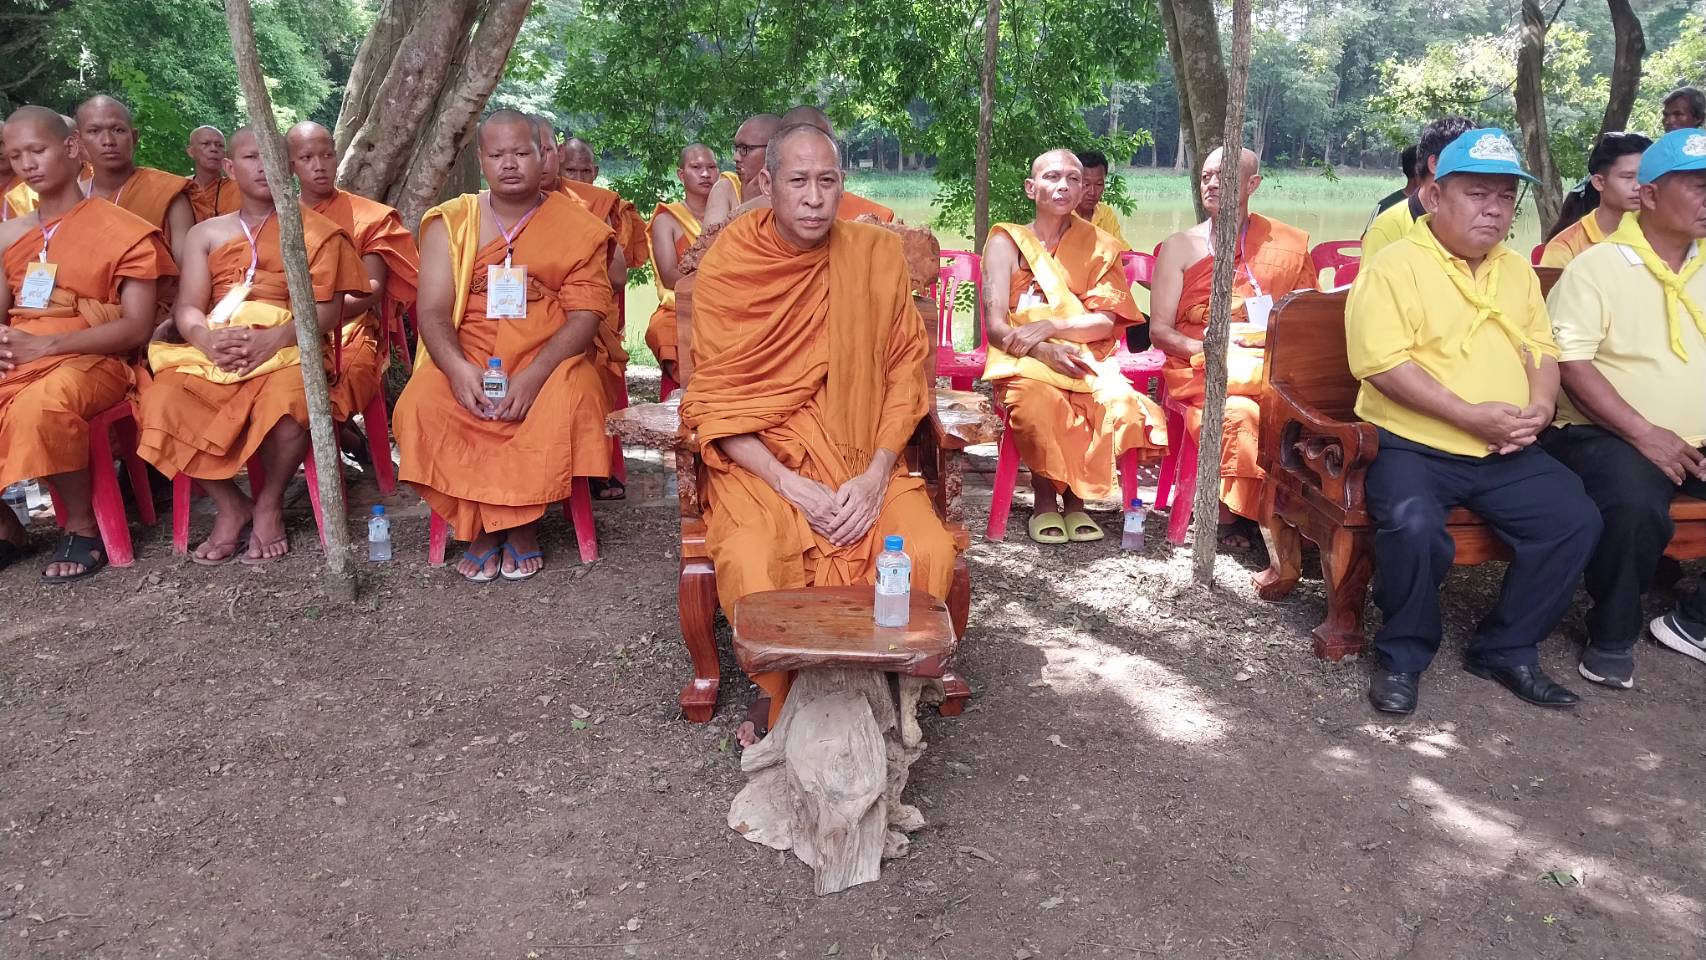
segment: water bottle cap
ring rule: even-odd
[[[896,535],[889,535],[884,538],[884,549],[888,551],[902,551],[904,544],[904,540],[902,536]]]
[[[1143,498],[1135,497],[1130,501],[1130,507],[1135,508],[1142,508],[1144,504]]]
[[[488,369],[501,369],[502,365],[501,358],[493,357],[488,360]]]
[[[377,504],[372,507],[372,514],[375,516],[383,516],[385,513],[385,509],[383,505],[377,505]]]

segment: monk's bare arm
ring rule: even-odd
[[[176,253],[180,273],[173,317],[178,334],[187,342],[201,350],[210,359],[214,359],[206,318],[211,296],[211,279],[208,263],[212,231],[210,220],[191,229],[186,236],[183,249]]]
[[[983,257],[983,312],[988,341],[1004,349],[1014,329],[1009,323],[1009,308],[1013,272],[1017,268],[1019,257],[1017,247],[1005,233],[993,233],[987,240]]]
[[[180,193],[170,202],[166,214],[164,226],[167,240],[174,257],[178,257],[185,248],[188,233],[195,225],[193,209],[186,193]]]
[[[1183,274],[1192,253],[1188,239],[1184,234],[1176,234],[1164,241],[1158,252],[1151,289],[1151,310],[1149,325],[1153,345],[1169,355],[1181,359],[1187,359],[1202,352],[1202,341],[1181,334],[1176,327],[1177,312],[1183,288]]]
[[[620,297],[626,284],[628,267],[625,255],[619,246],[612,246],[608,269],[608,273],[613,291]]]
[[[383,257],[378,254],[364,254],[362,259],[369,282],[369,293],[365,295],[344,294],[342,317],[346,319],[357,316],[377,307],[380,303],[388,278],[388,268]]]
[[[433,220],[424,230],[420,242],[421,268],[415,312],[419,334],[436,366],[448,376],[452,370],[474,367],[464,353],[451,316],[455,301],[455,279],[452,274],[447,231],[441,220]],[[472,371],[478,377],[477,368]]]
[[[757,435],[749,434],[720,439],[716,444],[722,453],[738,466],[762,480],[790,503],[803,512],[811,529],[827,537],[834,522],[837,510],[837,494],[824,485],[804,477],[782,464]]]
[[[680,276],[678,259],[673,256],[683,229],[674,216],[667,213],[661,213],[654,218],[650,228],[654,265],[661,283],[665,289],[673,290]]]
[[[1113,336],[1116,326],[1116,319],[1111,313],[1101,312],[1091,312],[1067,319],[1052,321],[1054,328],[1053,339],[1064,340],[1079,343],[1093,343],[1103,341]]]
[[[731,213],[737,204],[737,198],[732,185],[727,179],[719,177],[707,198],[705,213],[702,222],[708,226],[724,219]]]

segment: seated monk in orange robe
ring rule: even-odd
[[[709,194],[702,223],[708,227],[728,218],[737,208],[761,194],[756,183],[765,166],[766,149],[769,141],[781,127],[781,118],[774,114],[760,114],[748,118],[737,129],[732,147],[735,170],[723,172]]]
[[[195,222],[199,222],[234,211],[240,202],[240,194],[234,181],[225,175],[223,164],[226,152],[226,139],[216,127],[203,125],[192,132],[185,150],[195,167],[192,176],[186,179],[189,185],[186,195],[190,201]]]
[[[677,364],[678,339],[674,288],[680,276],[679,260],[702,232],[705,207],[709,193],[718,179],[717,159],[707,146],[695,143],[682,150],[677,175],[684,188],[684,200],[677,202],[659,203],[651,220],[651,247],[658,252],[654,264],[654,279],[658,295],[658,307],[648,322],[646,344],[658,361],[664,377],[679,383]]]
[[[613,301],[607,265],[614,252],[613,232],[576,203],[544,186],[542,155],[526,115],[501,109],[482,121],[479,134],[481,166],[491,191],[461,196],[429,211],[421,225],[422,270],[417,309],[423,352],[395,410],[394,428],[401,455],[400,474],[470,547],[455,569],[470,582],[528,579],[543,568],[536,524],[548,506],[568,498],[574,478],[608,476],[611,446],[604,432],[605,397],[589,353]],[[495,357],[510,380],[506,397],[489,399],[482,391],[482,375]],[[498,273],[506,265],[525,272],[525,288],[518,288],[520,276]]]
[[[387,205],[337,188],[334,181],[337,162],[332,134],[319,123],[305,121],[292,127],[285,138],[292,166],[300,184],[302,204],[333,221],[350,236],[363,262],[369,284],[368,292],[343,295],[341,335],[334,353],[337,373],[329,388],[334,417],[341,422],[340,445],[360,462],[368,457],[367,444],[350,419],[364,411],[379,391],[387,357],[380,354],[381,332],[389,311],[405,309],[414,302],[419,269],[419,255],[413,235],[405,228],[397,212]]]
[[[1131,296],[1116,239],[1073,215],[1082,193],[1082,164],[1070,150],[1053,150],[1037,158],[1024,188],[1035,204],[1036,218],[1030,225],[999,224],[992,228],[984,255],[984,304],[989,350],[983,379],[992,381],[1022,461],[1031,472],[1035,503],[1027,529],[1034,542],[1049,544],[1101,540],[1105,533],[1084,510],[1084,500],[1118,497],[1115,461],[1129,449],[1159,453],[1165,446],[1164,417],[1153,402],[1135,391],[1121,372],[1114,354],[1128,327],[1144,322]]]
[[[14,189],[23,184],[23,179],[13,171],[4,149],[0,147],[0,224],[29,211],[25,210],[14,211],[7,197]],[[0,143],[3,143],[4,133],[4,125],[0,123]]]
[[[0,248],[5,276],[0,305],[8,320],[0,329],[0,488],[33,477],[43,478],[59,499],[65,530],[42,577],[47,582],[75,581],[100,569],[108,560],[93,513],[87,421],[124,400],[132,385],[131,355],[154,330],[156,281],[176,271],[157,228],[102,199],[84,197],[77,181],[78,165],[71,150],[72,133],[57,113],[42,107],[24,107],[9,118],[0,146],[21,156],[20,169],[40,198],[36,209],[0,224]],[[27,534],[10,509],[0,509],[0,569],[22,556]]]
[[[153,168],[136,166],[134,158],[138,139],[130,109],[112,96],[98,95],[82,103],[76,112],[77,129],[84,153],[93,167],[90,195],[105,198],[140,217],[160,229],[172,250],[181,249],[187,232],[195,223],[192,206],[187,195],[189,182],[183,177]],[[162,301],[169,307],[171,300],[169,296]]]
[[[1220,539],[1231,548],[1250,547],[1258,533],[1250,522],[1260,520],[1264,474],[1256,462],[1260,421],[1258,403],[1263,381],[1263,343],[1268,311],[1289,293],[1316,285],[1307,233],[1248,211],[1248,199],[1261,182],[1256,154],[1245,149],[1240,174],[1244,181],[1242,223],[1234,267],[1232,297],[1233,346],[1228,351],[1228,386],[1220,461],[1222,514]],[[1169,399],[1188,405],[1185,424],[1193,441],[1200,435],[1204,388],[1202,338],[1206,330],[1213,269],[1212,223],[1219,210],[1219,150],[1208,156],[1201,175],[1202,199],[1211,219],[1166,239],[1160,249],[1152,283],[1152,342],[1168,356],[1162,372]]]
[[[242,563],[263,564],[289,552],[283,516],[283,492],[308,453],[307,404],[280,245],[278,220],[254,133],[242,129],[232,136],[228,170],[244,195],[238,211],[193,226],[180,259],[182,274],[173,321],[183,344],[155,340],[148,353],[154,381],[141,392],[139,454],[168,477],[184,474],[196,479],[214,501],[217,512],[212,532],[190,557],[196,564],[219,565],[238,557],[242,529],[253,526]],[[343,293],[367,293],[368,280],[350,238],[332,221],[307,209],[301,213],[319,329],[332,334],[342,316]],[[266,481],[250,498],[236,485],[234,477],[258,452]]]
[[[955,541],[934,512],[921,480],[907,475],[903,450],[928,408],[923,369],[931,350],[909,291],[910,279],[899,238],[881,227],[834,220],[841,179],[836,143],[813,128],[800,126],[770,144],[772,210],[753,211],[729,223],[701,263],[695,289],[694,372],[680,406],[683,427],[694,429],[707,472],[702,489],[709,552],[715,565],[720,605],[729,613],[745,594],[790,587],[872,584],[883,535],[902,535],[913,566],[913,588],[946,599],[956,556]],[[767,672],[752,678],[769,697],[768,727],[779,715],[790,676]],[[755,708],[738,733],[743,746],[755,742],[762,717]]]

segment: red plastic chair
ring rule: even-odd
[[[941,256],[945,262],[940,270],[934,292],[938,307],[936,377],[947,377],[955,390],[970,390],[984,368],[987,351],[987,335],[979,322],[979,347],[971,352],[959,352],[955,350],[953,332],[954,306],[960,286],[968,283],[972,286],[975,304],[982,290],[981,256],[967,251],[943,250]],[[974,323],[981,312],[981,304],[974,306]]]
[[[1352,283],[1359,272],[1361,260],[1353,260],[1335,267],[1332,284],[1334,288],[1342,288]]]
[[[120,440],[116,458],[124,461],[139,516],[146,525],[154,525],[157,521],[146,465],[137,454],[137,428],[133,406],[127,399],[102,412],[88,422],[92,506],[98,529],[110,566],[127,567],[134,563],[134,549],[116,470],[112,434],[116,431]],[[57,495],[48,487],[57,521],[62,528],[65,522],[65,511]]]
[[[1541,266],[1544,251],[1546,246],[1545,242],[1537,245],[1531,250],[1531,262],[1533,266]]]
[[[574,527],[579,553],[583,564],[591,564],[599,558],[598,545],[593,515],[589,480],[585,477],[573,477],[570,498],[563,502],[564,514]],[[433,566],[444,566],[447,545],[452,531],[444,519],[434,511],[429,522],[429,540],[428,561]]]
[[[1003,422],[1003,431],[998,450],[997,464],[993,480],[990,512],[985,531],[986,539],[992,541],[1005,540],[1012,500],[1017,483],[1020,465],[1020,459],[1013,433],[1007,426],[1007,411],[997,403],[997,410]],[[1128,503],[1136,494],[1139,465],[1136,449],[1122,453],[1117,462],[1119,472],[1123,502]]]
[[[1186,406],[1170,399],[1163,382],[1161,397],[1168,434],[1168,451],[1162,462],[1159,474],[1155,507],[1169,509],[1168,540],[1176,545],[1184,542],[1191,518],[1198,472],[1199,456],[1198,444],[1186,431],[1185,416]]]
[[[1326,269],[1335,268],[1343,264],[1359,260],[1361,255],[1361,239],[1326,241],[1315,245],[1310,252],[1312,263],[1317,274]]]

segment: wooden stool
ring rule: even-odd
[[[746,672],[796,671],[778,722],[765,738],[744,752],[741,766],[750,779],[731,804],[727,823],[748,839],[779,850],[791,850],[815,871],[815,891],[821,896],[878,879],[881,859],[906,855],[908,834],[925,825],[921,811],[900,801],[910,767],[927,747],[916,719],[920,702],[968,692],[946,669],[958,643],[946,603],[917,590],[912,593],[908,627],[880,628],[873,621],[874,589],[868,585],[777,590],[748,595],[734,604],[734,649],[738,663]]]

